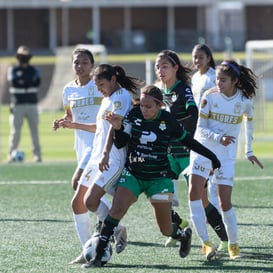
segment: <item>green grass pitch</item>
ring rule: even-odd
[[[0,211],[0,232],[1,236],[0,255],[0,272],[7,273],[27,273],[31,272],[40,273],[72,273],[85,271],[78,265],[68,265],[68,262],[77,256],[81,250],[75,231],[70,205],[70,202],[73,192],[69,182],[75,167],[75,163],[69,162],[46,162],[39,164],[26,163],[6,164],[0,164],[0,198],[1,202]],[[93,272],[172,273],[181,273],[204,272],[208,273],[239,272],[251,273],[272,272],[273,262],[272,212],[273,202],[272,196],[273,178],[272,159],[263,159],[264,171],[253,165],[246,160],[238,160],[236,167],[236,179],[233,194],[233,202],[236,212],[239,231],[239,241],[243,257],[239,260],[230,261],[226,255],[218,256],[216,260],[207,263],[201,253],[200,243],[194,231],[190,255],[184,259],[179,257],[178,248],[167,248],[163,246],[165,239],[160,233],[156,225],[150,204],[143,194],[138,202],[132,206],[123,220],[128,229],[128,245],[125,251],[120,254],[113,253],[111,260],[104,268],[89,270]],[[189,218],[189,212],[187,204],[187,189],[184,181],[178,184],[180,205],[177,210],[184,217]],[[218,243],[217,238],[209,226],[208,228],[212,241]],[[92,223],[95,224],[95,219],[92,215]]]

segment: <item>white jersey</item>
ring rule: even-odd
[[[104,151],[104,147],[106,143],[107,137],[108,132],[110,128],[110,123],[104,119],[106,115],[111,112],[117,115],[124,117],[127,113],[132,107],[132,97],[126,89],[122,88],[113,93],[110,97],[104,97],[102,101],[101,106],[98,112],[96,120],[96,131],[94,140],[93,145],[93,149],[92,154],[90,160],[88,164],[98,164],[101,158]],[[109,166],[114,161],[122,161],[122,165],[125,161],[126,153],[126,148],[117,149],[116,145],[112,145],[112,148],[110,152],[109,159]]]
[[[196,103],[199,109],[200,105],[201,99],[205,91],[215,86],[216,84],[216,73],[214,68],[210,67],[205,74],[200,74],[200,72],[198,71],[192,76],[191,83],[192,92]]]
[[[63,104],[65,109],[70,109],[72,113],[72,118],[74,122],[83,123],[96,123],[96,116],[100,106],[102,98],[102,94],[98,91],[96,86],[93,80],[90,80],[86,85],[82,86],[77,85],[75,80],[66,85],[63,90]],[[74,148],[77,155],[77,159],[78,163],[82,158],[87,148],[90,149],[92,146],[94,135],[94,133],[78,129],[75,129],[74,132],[75,137],[74,142]]]
[[[197,127],[194,138],[216,154],[219,160],[228,159],[235,160],[237,151],[238,140],[241,124],[243,120],[247,123],[252,124],[253,114],[253,101],[243,96],[241,90],[238,90],[232,97],[228,97],[221,93],[215,88],[214,88],[204,93],[201,103]],[[220,140],[223,135],[235,136],[235,142],[227,146],[220,145]],[[252,135],[252,131],[247,133],[249,137],[246,141],[250,142],[246,146],[247,149],[251,149]],[[248,126],[247,129],[252,127]]]

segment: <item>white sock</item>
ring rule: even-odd
[[[100,200],[99,206],[98,207],[95,213],[97,216],[99,220],[99,221],[103,222],[108,214],[111,207],[111,205],[107,198],[104,195]]]
[[[230,209],[230,210],[223,212],[222,213],[223,220],[227,233],[229,241],[229,244],[237,244],[237,239],[238,241],[237,234],[237,222],[235,212],[233,208]]]
[[[83,247],[85,243],[90,237],[91,239],[91,222],[89,214],[89,212],[85,212],[87,213],[79,214],[73,214],[75,224],[76,232]]]
[[[214,183],[210,180],[208,182],[208,184],[209,200],[212,205],[220,212],[220,208],[218,194],[218,185]],[[213,179],[210,177],[209,177],[209,179]]]
[[[193,225],[202,243],[209,240],[209,238],[206,225],[206,218],[204,209],[201,200],[196,200],[194,201],[189,201],[190,214]]]

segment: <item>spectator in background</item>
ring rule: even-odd
[[[10,125],[10,130],[8,158],[9,162],[13,162],[12,153],[17,150],[20,142],[21,130],[25,118],[27,119],[29,128],[30,128],[32,142],[34,159],[37,163],[42,161],[42,160],[38,129],[39,119],[38,106],[37,108],[38,98],[38,87],[40,86],[41,80],[40,74],[38,69],[30,64],[30,60],[32,56],[30,49],[26,46],[23,45],[18,48],[16,56],[18,61],[18,65],[9,68],[8,72],[9,92],[11,97],[10,102],[10,115],[9,119]]]

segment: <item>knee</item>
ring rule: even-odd
[[[87,207],[89,211],[94,212],[96,212],[98,208],[99,203],[95,200],[96,199],[91,197],[91,196],[85,196],[84,201],[85,206]]]
[[[80,196],[75,195],[72,200],[71,202],[71,206],[74,213],[78,214],[86,212],[87,210],[82,198],[78,197]]]
[[[231,202],[220,202],[220,206],[222,211],[225,212],[231,209],[232,207],[232,206]]]

